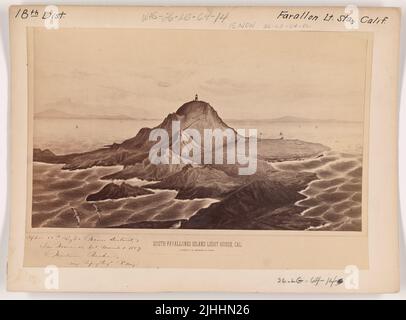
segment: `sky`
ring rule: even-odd
[[[368,39],[366,34],[357,32],[312,32],[278,31],[120,29],[70,29],[48,30],[38,27],[34,31],[33,51],[34,57],[34,109],[36,113],[51,109],[73,114],[126,115],[136,118],[163,119],[168,113],[175,112],[183,103],[192,100],[197,92],[200,99],[210,103],[223,119],[267,119],[289,116],[350,121],[362,121],[363,115],[366,80]]]

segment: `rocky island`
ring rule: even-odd
[[[292,215],[299,217],[303,208],[295,206],[295,202],[306,197],[298,192],[303,190],[309,183],[317,178],[314,174],[309,172],[279,171],[274,168],[273,163],[288,160],[299,160],[319,157],[330,148],[321,144],[289,139],[257,139],[257,171],[251,175],[238,175],[239,164],[152,164],[149,158],[149,151],[155,142],[148,140],[152,129],[164,129],[171,135],[172,121],[179,121],[181,130],[192,128],[203,134],[204,129],[236,130],[227,125],[209,103],[195,100],[185,103],[175,112],[170,114],[155,128],[142,128],[135,136],[120,143],[115,143],[99,149],[81,153],[57,155],[50,150],[34,149],[34,161],[56,164],[63,164],[62,170],[88,169],[97,166],[123,166],[120,170],[99,178],[106,180],[126,180],[134,178],[150,181],[141,187],[135,187],[125,183],[118,185],[110,182],[100,190],[87,196],[86,201],[97,201],[151,194],[153,189],[177,190],[177,199],[188,199],[211,198],[219,201],[206,208],[201,209],[189,219],[180,221],[179,228],[220,229],[300,229],[320,224],[319,218],[301,217],[303,223],[294,226],[290,223]],[[137,223],[136,227],[167,228],[168,221],[155,221],[151,223],[145,220],[145,223]]]

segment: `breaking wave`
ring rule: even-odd
[[[317,179],[313,181],[303,190],[299,192],[307,198],[297,201],[295,205],[303,208],[302,216],[315,217],[322,219],[323,223],[316,227],[312,227],[310,230],[362,231],[362,156],[330,151],[325,153],[319,158],[309,160],[293,161],[289,161],[278,163],[272,163],[277,170],[286,171],[303,171],[312,172],[317,175]]]
[[[91,202],[86,201],[87,195],[96,192],[111,181],[100,180],[100,177],[116,172],[121,167],[95,167],[88,169],[70,171],[61,169],[62,165],[34,163],[33,172],[32,227],[72,227],[91,228],[98,227],[102,228],[117,227],[147,221],[164,222],[174,221],[174,228],[179,220],[187,219],[199,210],[218,200],[208,199],[181,200],[175,199],[178,191],[170,190],[150,190],[155,194],[120,199]],[[129,184],[141,186],[151,182],[134,178],[125,181]],[[79,216],[80,223],[75,215]]]

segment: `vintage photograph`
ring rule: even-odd
[[[367,118],[367,97],[370,38],[363,32],[318,32],[247,30],[142,29],[63,28],[56,30],[32,27],[29,46],[32,105],[33,156],[31,228],[87,228],[253,230],[364,231],[362,203],[362,179],[364,134]]]

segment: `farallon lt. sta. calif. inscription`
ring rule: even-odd
[[[384,24],[389,21],[389,17],[385,16],[378,16],[360,15],[357,18],[358,21],[356,21],[356,14],[346,13],[336,16],[335,15],[327,12],[324,16],[320,15],[314,14],[309,10],[300,12],[292,12],[288,10],[281,10],[277,16],[277,20],[291,20],[314,21],[333,22],[333,21],[353,24],[357,22],[364,24]]]

